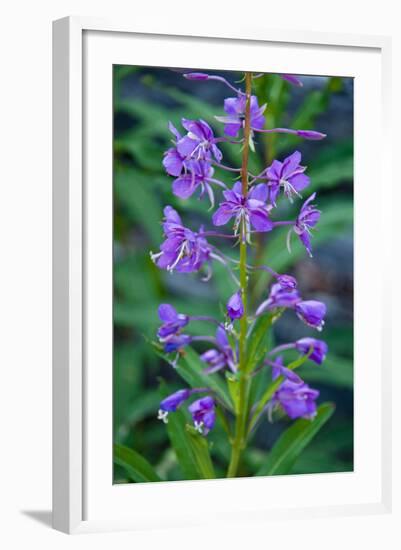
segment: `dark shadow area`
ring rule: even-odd
[[[21,513],[26,516],[32,519],[41,524],[51,528],[52,526],[52,511],[50,510],[22,510]]]

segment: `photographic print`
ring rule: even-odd
[[[343,77],[218,71],[195,68],[182,69],[115,65],[113,69],[113,165],[113,302],[114,326],[113,395],[114,483],[134,483],[353,471],[353,79]]]

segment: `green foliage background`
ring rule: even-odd
[[[169,444],[166,426],[156,420],[162,379],[163,392],[168,393],[185,386],[170,366],[160,359],[150,344],[158,325],[157,308],[160,302],[170,302],[180,311],[195,315],[219,315],[223,304],[234,288],[224,269],[216,265],[212,281],[203,284],[197,275],[171,275],[156,268],[150,260],[149,250],[157,251],[162,239],[161,221],[163,207],[169,203],[179,211],[187,225],[196,229],[202,223],[210,224],[206,201],[182,201],[171,194],[172,178],[166,175],[161,164],[163,153],[170,145],[169,119],[179,128],[181,118],[202,118],[211,124],[217,135],[222,135],[222,126],[212,117],[223,112],[223,98],[231,94],[219,83],[188,82],[175,70],[114,65],[114,183],[114,376],[113,391],[114,413],[114,441],[139,453],[153,465],[159,479],[173,480],[186,479]],[[321,402],[329,400],[336,403],[335,413],[295,463],[291,471],[297,473],[348,471],[353,469],[353,290],[352,286],[353,152],[352,118],[353,84],[351,79],[313,77],[302,77],[304,88],[294,88],[275,75],[265,75],[254,83],[260,103],[268,102],[267,125],[320,130],[329,135],[323,142],[304,142],[292,136],[276,135],[258,137],[256,154],[251,157],[250,171],[257,174],[274,158],[281,159],[294,150],[301,149],[312,183],[303,196],[318,192],[317,203],[323,214],[313,239],[314,259],[307,258],[304,250],[293,238],[291,255],[285,248],[286,228],[260,238],[253,249],[259,263],[266,263],[278,271],[296,274],[303,297],[321,299],[327,303],[329,311],[323,337],[329,343],[329,355],[323,367],[301,367],[299,373],[311,385],[321,390]],[[282,417],[272,424],[263,422],[245,456],[241,475],[252,475],[266,463],[269,449],[290,422]],[[314,334],[285,313],[273,338],[279,343]],[[208,436],[212,443],[212,456],[217,476],[223,476],[229,450],[217,428]],[[252,284],[252,300],[254,304],[266,297],[269,281],[268,273],[260,273]],[[115,454],[114,482],[122,484],[136,478],[120,465],[123,459]],[[223,145],[224,164],[240,166],[240,151],[232,145]],[[282,217],[288,219],[300,208],[297,200],[294,206],[281,208]],[[226,73],[231,83],[241,77],[239,73]],[[266,369],[260,387],[269,380],[270,374]],[[206,326],[193,325],[200,335]],[[228,184],[233,181],[219,173]]]

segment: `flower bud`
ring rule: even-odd
[[[183,74],[184,78],[188,79],[189,80],[208,80],[210,76],[204,73],[192,72],[194,73],[189,73]]]
[[[328,349],[326,342],[313,338],[305,337],[295,342],[295,346],[298,351],[303,354],[308,354],[310,350],[312,350],[309,356],[309,359],[320,365],[324,360],[326,356]]]
[[[243,316],[244,312],[244,308],[241,295],[241,291],[239,289],[235,294],[231,296],[227,303],[227,313],[231,320],[239,319]]]
[[[297,130],[296,133],[299,137],[302,137],[306,139],[313,140],[320,140],[325,138],[326,134],[319,132],[311,130]]]

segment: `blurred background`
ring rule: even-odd
[[[157,252],[162,239],[161,219],[164,205],[170,204],[179,211],[185,224],[196,230],[202,224],[211,225],[207,201],[197,201],[196,194],[187,202],[174,197],[171,191],[172,178],[166,175],[161,164],[164,152],[171,144],[167,124],[170,119],[179,130],[181,117],[207,120],[219,137],[224,126],[213,119],[214,115],[223,115],[223,98],[234,95],[223,85],[216,82],[193,82],[185,80],[177,70],[128,66],[114,66],[114,380],[113,389],[115,442],[133,448],[147,458],[164,480],[184,479],[170,447],[165,426],[156,419],[160,399],[159,384],[162,379],[170,392],[185,386],[171,367],[159,359],[149,341],[154,339],[158,324],[157,309],[160,302],[171,303],[180,311],[192,315],[220,315],[222,305],[235,289],[224,268],[215,265],[212,279],[207,283],[202,282],[198,274],[169,274],[156,268],[150,259],[149,251]],[[292,473],[309,473],[351,471],[353,466],[353,80],[349,78],[300,76],[304,87],[294,87],[275,75],[264,75],[253,83],[260,104],[267,103],[266,126],[317,130],[328,134],[325,140],[312,142],[281,134],[257,137],[256,154],[251,154],[250,171],[257,174],[275,158],[281,160],[296,149],[302,151],[302,164],[307,166],[312,185],[303,192],[304,199],[317,190],[316,203],[323,214],[313,237],[314,258],[310,259],[294,237],[290,255],[286,248],[286,228],[259,237],[253,247],[253,261],[269,264],[275,271],[296,275],[303,298],[323,300],[328,308],[323,338],[329,343],[329,354],[323,366],[302,366],[298,372],[310,386],[320,390],[319,402],[330,400],[336,403],[336,412],[298,459]],[[272,445],[290,421],[282,416],[273,423],[262,422],[245,456],[241,475],[250,475],[263,461]],[[285,343],[307,335],[316,336],[316,332],[303,325],[292,312],[286,312],[274,328],[274,343]],[[223,476],[229,453],[218,428],[209,434],[217,474]],[[266,298],[270,281],[267,273],[258,273],[251,281],[252,303],[256,304]],[[239,146],[222,144],[225,165],[240,166]],[[296,200],[294,205],[282,204],[276,219],[292,219],[302,203]],[[114,483],[131,482],[122,467],[114,466]],[[210,329],[202,323],[192,324],[191,333],[205,334]],[[218,72],[232,82],[239,81],[244,74]],[[216,176],[231,185],[233,180],[216,169]],[[266,384],[272,375],[266,370]]]

